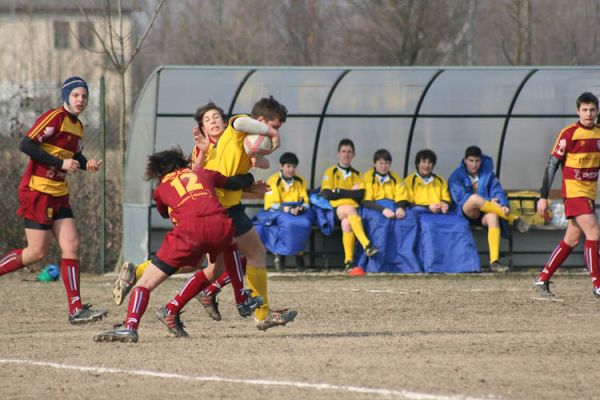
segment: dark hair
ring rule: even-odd
[[[437,161],[437,155],[432,150],[428,149],[424,149],[417,152],[415,158],[415,165],[418,170],[419,163],[423,160],[428,160],[432,162],[433,166],[435,166]]]
[[[349,139],[345,138],[345,139],[340,140],[337,150],[339,152],[343,146],[349,146],[351,147],[353,152],[355,152],[355,147],[353,141]]]
[[[279,161],[281,165],[288,164],[289,164],[297,166],[299,163],[299,159],[294,153],[288,152],[282,154],[279,160]]]
[[[373,161],[374,163],[382,159],[386,161],[392,162],[392,157],[389,151],[385,149],[380,149],[375,152],[373,157]]]
[[[180,147],[178,146],[170,149],[155,153],[149,156],[148,156],[145,174],[145,179],[148,180],[157,179],[178,169],[186,167],[189,165],[189,160],[184,155]]]
[[[204,116],[208,111],[215,110],[219,112],[224,122],[227,123],[227,117],[222,108],[218,106],[213,102],[210,102],[205,105],[197,109],[194,118],[200,128],[201,132],[204,134],[202,126],[202,121]]]
[[[469,146],[465,151],[465,159],[469,157],[475,157],[480,158],[482,157],[482,153],[481,149],[477,146]]]
[[[583,92],[578,98],[576,104],[578,109],[580,108],[581,104],[587,104],[594,103],[597,109],[599,104],[598,98],[595,95],[590,92]]]
[[[288,111],[286,107],[282,104],[277,101],[273,96],[269,96],[261,99],[257,102],[254,105],[251,112],[251,118],[257,119],[262,116],[263,117],[270,121],[270,120],[279,119],[283,124],[286,120]]]

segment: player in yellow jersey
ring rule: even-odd
[[[286,152],[279,159],[281,170],[269,177],[267,184],[270,188],[264,197],[264,211],[278,211],[295,216],[302,216],[301,220],[297,218],[286,220],[290,223],[289,230],[293,231],[294,235],[286,235],[277,239],[278,247],[287,249],[284,254],[277,253],[276,248],[269,248],[275,255],[274,265],[277,271],[283,271],[285,255],[296,254],[296,265],[299,271],[303,270],[305,266],[302,252],[298,253],[292,251],[291,247],[304,249],[306,243],[310,234],[311,226],[311,219],[306,214],[309,204],[308,193],[305,180],[295,173],[299,162],[298,158],[294,153]],[[281,235],[280,230],[276,234]]]
[[[337,218],[341,221],[345,271],[350,271],[353,266],[355,242],[357,238],[364,249],[367,256],[372,256],[379,252],[377,248],[371,244],[364,231],[361,218],[358,214],[357,209],[364,196],[364,190],[359,172],[351,166],[351,162],[355,155],[354,143],[349,139],[342,139],[338,145],[337,153],[338,163],[325,171],[321,184],[321,195],[329,201],[331,206],[335,209]]]
[[[404,181],[410,201],[413,205],[424,207],[435,214],[440,213],[447,214],[451,203],[451,199],[447,183],[445,179],[433,173],[433,169],[437,161],[437,156],[432,150],[426,149],[417,152],[415,159],[416,172],[406,177]]]
[[[363,203],[362,218],[365,229],[374,246],[379,250],[378,254],[366,260],[363,256],[358,260],[358,265],[351,270],[351,275],[362,275],[366,272],[401,272],[418,270],[418,262],[414,253],[416,234],[407,238],[401,225],[409,225],[416,233],[414,216],[410,215],[407,220],[406,210],[409,205],[408,196],[403,180],[396,173],[391,170],[392,156],[388,150],[380,149],[373,154],[373,167],[365,172],[362,179],[365,192]],[[402,265],[394,265],[393,260],[403,259]]]

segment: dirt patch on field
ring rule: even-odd
[[[36,283],[20,281],[27,274],[14,274],[0,278],[2,297],[0,336],[0,399],[112,399],[125,396],[137,398],[286,399],[296,398],[325,399],[407,398],[447,399],[457,395],[478,398],[534,399],[598,399],[598,335],[600,301],[593,298],[589,279],[583,274],[557,275],[555,289],[560,301],[539,300],[531,288],[533,272],[502,275],[412,276],[373,276],[354,278],[332,274],[270,277],[270,295],[272,306],[298,309],[298,320],[285,327],[259,333],[251,320],[238,318],[229,288],[220,297],[223,321],[211,321],[197,302],[190,303],[182,317],[192,338],[172,339],[154,316],[154,310],[168,300],[185,281],[172,278],[154,293],[141,327],[139,344],[93,343],[92,336],[124,318],[127,306],[116,307],[111,299],[112,276],[83,276],[83,300],[110,311],[107,321],[77,327],[67,324],[66,297],[62,283]]]

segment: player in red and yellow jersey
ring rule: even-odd
[[[364,196],[364,190],[359,172],[350,166],[355,154],[354,143],[349,139],[342,139],[338,145],[338,163],[325,171],[321,184],[321,195],[329,201],[331,206],[335,209],[337,218],[341,221],[343,247],[344,251],[344,262],[346,271],[351,271],[354,258],[354,247],[357,238],[365,250],[365,254],[370,257],[377,253],[378,249],[371,244],[364,231],[361,218],[357,213],[357,209]]]
[[[158,212],[164,217],[176,220],[177,224],[165,237],[159,249],[144,273],[131,292],[127,315],[123,328],[98,334],[93,339],[97,341],[110,341],[137,342],[138,338],[137,330],[141,319],[146,310],[151,292],[181,267],[197,265],[207,252],[213,259],[229,246],[233,238],[234,228],[232,220],[220,203],[215,192],[216,187],[235,190],[250,186],[254,182],[251,173],[228,178],[217,172],[201,168],[189,169],[187,160],[179,147],[154,154],[149,157],[146,172],[146,179],[159,179],[159,185],[155,188],[153,196]],[[186,282],[184,289],[169,303],[157,311],[158,319],[175,335],[181,337],[189,336],[179,318],[180,310],[215,277],[208,275],[214,271],[200,270]]]
[[[578,243],[582,233],[585,237],[584,256],[593,285],[593,294],[600,299],[600,274],[598,241],[600,237],[600,229],[596,215],[594,203],[597,191],[597,183],[600,167],[600,128],[596,123],[599,111],[597,97],[591,93],[585,92],[579,96],[576,103],[579,120],[561,130],[555,142],[544,176],[540,199],[537,204],[538,214],[545,216],[548,206],[548,196],[556,171],[562,165],[562,182],[561,195],[564,203],[565,215],[568,220],[567,229],[563,239],[555,248],[540,274],[535,280],[534,285],[540,295],[546,297],[555,296],[550,290],[550,278],[566,259]]]
[[[87,305],[83,305],[80,297],[78,249],[78,236],[69,200],[69,188],[65,178],[68,173],[76,173],[80,168],[95,173],[102,164],[101,160],[86,160],[81,151],[81,142],[84,131],[83,126],[78,117],[87,105],[88,95],[88,87],[85,81],[78,77],[71,77],[64,82],[61,91],[63,106],[46,112],[38,119],[22,140],[20,149],[31,158],[19,186],[19,208],[17,214],[24,218],[27,247],[14,250],[0,259],[0,276],[42,260],[48,253],[50,237],[54,234],[62,253],[61,274],[67,292],[69,308],[69,322],[73,324],[87,323],[100,319],[106,315],[106,311],[92,309]]]

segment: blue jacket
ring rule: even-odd
[[[488,156],[482,155],[481,167],[479,171],[478,189],[476,193],[486,200],[497,199],[499,204],[508,207],[509,203],[505,193],[499,181],[494,173],[494,168],[492,159]],[[461,213],[463,205],[471,195],[475,193],[474,189],[467,172],[464,160],[462,160],[460,166],[449,176],[448,183],[453,203],[457,206],[457,213]]]

